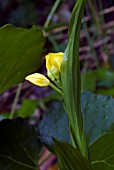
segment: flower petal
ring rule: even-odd
[[[60,67],[62,60],[62,56],[63,58],[64,53],[60,52],[58,53],[50,53],[47,55],[46,56],[46,67],[47,69],[51,69],[53,66],[59,70],[60,72]]]
[[[28,75],[25,79],[38,86],[42,86],[40,87],[45,86],[46,86],[50,85],[50,81],[43,75],[38,73],[33,73],[35,74]]]

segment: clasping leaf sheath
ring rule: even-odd
[[[72,14],[71,21],[69,27],[69,39],[65,52],[62,62],[61,67],[61,79],[64,96],[65,106],[65,108],[69,118],[70,129],[73,143],[74,146],[79,149],[83,156],[87,158],[87,152],[85,136],[84,129],[83,121],[81,111],[80,101],[81,91],[80,73],[79,54],[79,46],[80,30],[81,22],[84,8],[85,2],[85,0],[78,0],[75,6]]]

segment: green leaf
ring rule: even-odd
[[[8,24],[3,27],[0,28],[0,83],[0,93],[1,93],[14,85],[24,81],[25,77],[29,74],[37,70],[40,65],[41,59],[41,57],[43,50],[45,40],[43,36],[42,31],[36,27],[35,26],[30,29],[21,28],[12,26],[13,25]]]
[[[22,119],[16,119],[12,120],[6,119],[0,122],[0,169],[3,170],[7,170],[5,169],[12,170],[34,170],[38,169],[36,165],[37,165],[37,161],[41,154],[42,148],[40,143],[37,138],[37,136],[35,132],[34,127],[28,124]]]
[[[108,95],[114,94],[113,89],[110,88],[113,87],[114,83],[114,71],[110,70],[106,68],[100,68],[100,69],[88,71],[81,74],[81,91],[84,92],[88,90],[93,91],[95,91],[96,89],[97,93]],[[104,86],[104,90],[103,88]]]
[[[20,117],[25,118],[33,114],[35,110],[38,105],[38,100],[35,100],[27,99],[23,101],[20,108],[16,111],[16,116]]]
[[[106,132],[113,123],[114,121],[114,114],[112,114],[114,110],[114,100],[113,98],[108,96],[104,96],[88,92],[85,93],[81,95],[81,106],[84,119],[85,130],[88,144],[90,144],[97,140],[97,138],[98,138]],[[68,124],[68,119],[63,108],[63,103],[59,102],[54,102],[49,108],[40,123],[38,129],[39,130],[41,135],[40,137],[43,142],[46,146],[52,150],[53,148],[53,146],[52,137],[56,138],[56,139],[68,142],[72,141],[70,139]]]
[[[92,161],[92,165],[94,170],[114,170],[114,125],[112,130],[105,133],[96,141],[89,147],[91,160]]]
[[[76,148],[72,147],[70,144],[63,142],[58,141],[54,139],[54,148],[56,153],[58,157],[58,163],[60,170],[92,170],[92,168],[90,162],[85,159]]]
[[[98,76],[97,80],[98,78],[98,81],[102,81],[107,82],[114,84],[114,71],[110,70],[106,68],[103,68],[99,69],[95,71],[97,76]],[[105,85],[105,84],[104,83],[104,85]]]
[[[86,133],[88,144],[90,144],[92,143],[104,133],[106,132],[113,123],[114,121],[114,114],[112,114],[114,111],[114,99],[110,96],[104,96],[95,94],[88,92],[87,92],[83,94],[81,99],[82,107],[81,106],[84,117],[85,131]]]
[[[81,91],[82,93],[87,91],[88,90],[92,92],[95,91],[96,84],[97,78],[95,72],[96,71],[91,70],[93,71],[88,71],[81,74]]]
[[[61,141],[65,141],[69,142],[71,141],[70,136],[69,130],[68,127],[68,119],[63,107],[63,102],[53,102],[50,106],[46,113],[43,117],[43,118],[39,124],[37,128],[38,134],[40,133],[39,139],[43,142],[46,147],[52,151],[53,151],[54,147],[54,146],[53,142],[52,137],[56,138]]]
[[[76,29],[76,27],[80,28],[81,23],[80,22],[82,18],[83,10],[85,4],[85,0],[78,0],[76,4],[73,9],[72,14],[70,21],[69,28],[68,29],[69,37],[70,37],[72,32],[76,33],[74,32],[77,31],[77,34],[80,29],[78,30],[73,29],[74,25],[75,25],[75,27]],[[80,24],[78,26],[77,22]],[[79,40],[77,40],[78,42],[79,44]],[[75,24],[77,24],[77,25],[76,26]]]
[[[62,84],[66,110],[66,111],[68,115],[73,143],[81,152],[85,152],[82,154],[87,155],[87,154],[85,150],[85,138],[83,130],[83,125],[81,113],[80,100],[81,92],[80,73],[79,54],[79,46],[80,30],[83,12],[84,10],[85,0],[78,0],[73,10],[69,28],[69,39],[62,62],[61,67],[61,78]]]
[[[95,91],[99,94],[106,95],[110,95],[114,96],[114,87],[110,88],[105,88],[101,87],[103,88],[99,88]]]

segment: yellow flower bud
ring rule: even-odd
[[[64,54],[65,53],[60,52],[58,53],[50,53],[47,55],[46,56],[46,62],[47,74],[50,79],[55,82],[55,84],[59,86],[60,87],[61,87],[60,74],[60,67],[62,62],[62,58]]]
[[[51,68],[54,67],[58,70],[60,71],[61,61],[62,63],[62,58],[64,54],[65,53],[60,52],[58,53],[50,53],[47,55],[46,56],[46,66],[47,70],[53,69]]]
[[[43,75],[38,73],[33,73],[35,74],[28,75],[25,79],[38,86],[42,86],[41,87],[50,85],[50,81]]]

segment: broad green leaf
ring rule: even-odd
[[[112,130],[105,133],[89,147],[91,160],[92,161],[92,165],[94,170],[114,170],[114,126]]]
[[[37,129],[40,134],[39,139],[40,137],[40,139],[44,144],[45,145],[51,150],[53,151],[53,144],[54,146],[53,142],[52,137],[56,138],[61,141],[65,141],[69,142],[71,141],[70,136],[69,130],[68,127],[68,119],[63,107],[63,102],[53,102],[49,108],[39,124]]]
[[[38,100],[35,100],[27,99],[23,101],[20,107],[16,112],[16,116],[20,117],[25,118],[33,114],[35,110],[38,105]]]
[[[112,97],[99,95],[88,92],[85,93],[81,95],[81,106],[84,119],[85,130],[88,144],[90,144],[97,140],[97,138],[98,138],[106,132],[113,123],[114,121],[114,114],[112,114],[114,111],[114,100]],[[53,149],[53,146],[52,137],[55,137],[56,139],[68,142],[70,141],[69,134],[68,125],[68,121],[67,116],[64,111],[63,106],[61,102],[57,102],[52,104],[47,112],[43,117],[38,128],[40,131],[41,136],[40,137],[44,144],[49,148]]]
[[[24,81],[24,78],[29,74],[37,70],[40,65],[41,59],[41,57],[43,50],[45,40],[43,36],[42,31],[36,27],[35,26],[30,29],[21,28],[12,26],[13,25],[8,24],[3,27],[0,28],[0,93],[1,93],[14,85]]]
[[[86,133],[88,144],[90,144],[92,143],[109,129],[109,127],[113,124],[114,120],[114,99],[110,96],[104,96],[95,94],[88,92],[87,92],[83,94],[81,99],[82,107],[81,106],[84,117],[85,131]]]
[[[42,148],[41,144],[40,143],[37,138],[37,136],[35,132],[34,127],[30,125],[22,119],[16,119],[12,120],[8,119],[6,119],[0,122],[0,169],[3,170],[7,170],[5,169],[12,170],[34,170],[38,169],[37,165],[37,161],[41,154]]]
[[[85,142],[83,128],[83,124],[81,114],[80,100],[81,92],[80,73],[79,54],[79,46],[80,30],[82,17],[85,3],[85,0],[78,0],[74,8],[71,19],[69,29],[69,39],[62,62],[61,67],[61,78],[63,90],[64,97],[65,103],[66,111],[68,115],[70,125],[71,133],[73,139],[73,143],[75,143],[76,147],[78,147],[81,151],[82,153],[85,149],[84,148]]]
[[[85,159],[76,148],[72,147],[70,144],[63,142],[58,141],[54,139],[54,148],[56,153],[58,157],[58,163],[60,170],[92,170],[92,168],[90,162]]]

